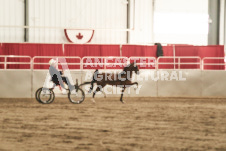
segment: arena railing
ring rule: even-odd
[[[4,70],[9,69],[32,69],[32,58],[30,56],[26,56],[10,55],[0,55],[0,65],[3,65],[2,67],[0,66],[0,69],[6,69]],[[11,65],[10,67],[7,65]]]
[[[223,57],[204,57],[202,60],[202,70],[225,70],[226,65],[225,60],[225,58]],[[206,67],[208,68],[205,68]]]
[[[125,57],[111,56],[100,57],[94,56],[86,56],[82,58],[81,62],[81,66],[82,68],[80,69],[92,69],[96,68],[107,69],[120,69],[129,63],[129,58]]]
[[[59,68],[59,65],[63,65],[61,66],[67,65],[69,69],[73,70],[74,69],[81,69],[81,58],[77,56],[35,56],[34,58],[33,56],[32,63],[32,69],[48,69],[49,67],[49,60],[52,59],[56,59],[57,63],[57,68]],[[36,65],[40,67],[39,68],[35,67]],[[72,59],[73,61],[73,62],[71,61]],[[40,61],[41,60],[43,61]]]
[[[173,57],[167,56],[161,56],[163,57],[159,57],[158,56],[157,61],[156,65],[157,63],[156,69],[202,69],[202,62],[200,57],[194,56],[183,56],[177,57],[171,56]],[[173,65],[173,67],[159,67],[159,65]],[[165,61],[160,61],[164,59],[165,59],[167,60]],[[186,65],[183,67],[180,66],[184,65]],[[198,61],[193,61],[194,59]],[[191,67],[190,67],[188,65],[193,66]],[[185,66],[188,66],[189,67],[185,67]],[[198,66],[200,67],[195,67]],[[183,58],[183,62],[182,60]],[[169,60],[171,61],[168,61]]]
[[[156,59],[155,57],[141,57],[135,56],[129,57],[114,57],[116,56],[108,57],[96,57],[88,56],[81,58],[77,56],[36,56],[32,58],[29,56],[7,55],[0,55],[0,68],[5,70],[10,69],[48,69],[49,65],[49,59],[54,58],[60,62],[59,59],[64,57],[67,61],[67,63],[60,63],[63,65],[68,65],[69,69],[77,69],[81,70],[85,69],[84,66],[96,66],[94,67],[102,66],[102,69],[120,69],[130,62],[136,61],[138,66],[149,66],[143,69],[194,69],[209,70],[213,69],[218,70],[224,70],[226,65],[224,61],[225,57],[206,57],[202,59],[199,57],[193,56],[187,57],[189,56],[183,57],[175,57],[163,56]],[[101,59],[101,61],[93,62],[94,59]],[[89,62],[83,62],[87,59],[93,60]],[[164,67],[159,67],[162,65],[167,65]],[[35,66],[39,66],[39,68],[35,68]],[[46,68],[40,67],[42,66],[46,66]],[[115,66],[115,68],[111,68],[111,66]],[[39,59],[45,59],[41,61]],[[170,65],[170,68],[166,67]],[[186,66],[191,66],[187,68]],[[86,69],[91,69],[90,67]]]
[[[136,62],[137,65],[142,69],[142,68],[145,69],[156,69],[156,58],[154,57],[150,57],[146,56],[148,57],[142,57],[132,56],[130,57],[129,58],[130,62]]]

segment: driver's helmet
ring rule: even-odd
[[[55,63],[58,62],[54,59],[51,59],[49,62],[49,64],[53,66],[57,64]]]

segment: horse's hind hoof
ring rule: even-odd
[[[122,101],[120,102],[124,104],[125,102],[123,100],[119,100]]]
[[[97,103],[94,101],[96,100],[92,98],[91,100],[93,103]]]
[[[134,91],[136,91],[138,89],[138,85],[137,87],[134,87]]]

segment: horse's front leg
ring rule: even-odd
[[[132,85],[130,86],[135,85],[137,86],[137,87],[133,89],[135,90],[139,87],[138,86],[138,82],[135,82],[130,84]]]
[[[106,97],[106,93],[104,91],[100,90],[100,91],[104,96],[105,99]]]
[[[101,90],[99,84],[96,89],[93,93],[93,96],[91,100],[94,104],[95,103],[95,99],[94,98],[96,93]]]
[[[126,87],[131,87],[129,86],[136,85],[137,87],[137,88],[134,88],[134,90],[135,90],[139,87],[138,86],[138,82],[131,83],[131,81],[130,81],[126,83]]]
[[[138,88],[138,83],[136,82],[133,83],[129,82],[130,83],[125,83],[127,84],[123,87],[122,88],[120,101],[123,103],[124,103],[123,98],[122,100],[124,92],[127,86],[128,87],[133,85],[137,85]]]
[[[123,104],[124,103],[123,98],[122,100],[125,89],[125,87],[123,87],[121,91],[121,96],[120,100]]]
[[[100,84],[102,85],[98,85],[96,89],[93,93],[93,98],[90,100],[93,101],[95,104],[95,102],[94,98],[97,92],[100,91],[103,93],[105,98],[106,98],[106,94],[102,91],[102,87],[103,88],[107,85],[105,84]]]

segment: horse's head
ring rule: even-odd
[[[125,69],[122,71],[127,72],[133,72],[133,71],[137,74],[139,74],[139,68],[136,64],[135,62],[134,62],[130,64],[123,68]]]
[[[136,62],[134,62],[130,64],[131,70],[132,71],[133,71],[137,74],[139,74],[139,68],[136,64]]]

